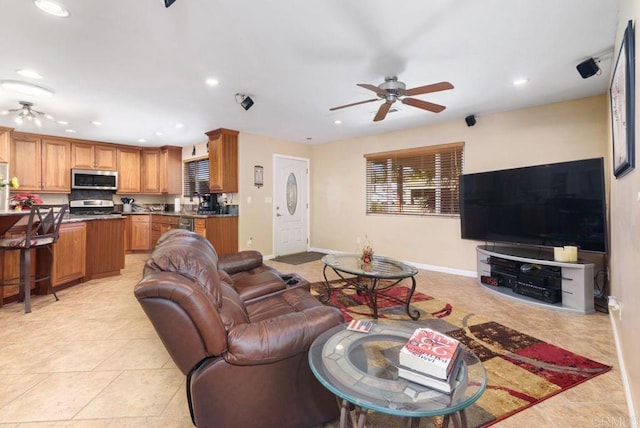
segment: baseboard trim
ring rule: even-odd
[[[618,314],[618,311],[613,311],[609,310],[609,316],[614,339],[620,372],[627,403],[629,415],[629,427],[636,428],[638,427],[638,418],[635,412],[635,408],[632,397],[630,387],[628,374],[623,356],[621,345],[616,322],[614,317]]]
[[[446,267],[426,264],[418,263],[406,260],[399,260],[405,263],[412,265],[419,269],[432,271],[451,274],[461,276],[475,278],[477,277],[477,273],[474,271],[470,271]],[[329,254],[343,254],[347,252],[344,252],[325,249],[313,247],[308,250],[313,251],[321,252]]]

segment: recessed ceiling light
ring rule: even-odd
[[[7,110],[2,110],[1,112],[0,110],[0,115],[9,115],[10,112]]]
[[[183,128],[184,126],[184,124],[180,123],[178,123],[174,126],[177,128]]]
[[[520,86],[524,85],[528,83],[528,79],[526,78],[518,78],[513,81],[513,85],[516,86]]]
[[[64,130],[66,131],[64,132],[71,133],[76,133],[76,130],[69,128]]]
[[[68,121],[60,120],[56,122],[59,124],[62,125],[68,125]]]
[[[49,89],[26,82],[19,81],[15,80],[2,80],[0,83],[0,87],[6,89],[24,94],[38,96],[53,96],[53,91]]]
[[[212,78],[208,78],[205,82],[208,86],[217,86],[219,85],[219,81],[216,79]]]
[[[156,134],[154,135],[158,136],[162,136],[163,134],[163,133],[159,131],[154,133]]]
[[[37,72],[37,71],[29,69],[18,69],[20,70],[16,70],[16,73],[22,76],[29,78],[37,79],[41,79],[44,77]]]
[[[148,140],[141,138],[137,140],[139,143],[144,143]]]
[[[92,121],[91,123],[97,126],[101,126],[102,124],[102,122],[95,120],[96,121]]]
[[[55,120],[53,116],[49,114],[45,114],[45,117],[49,120],[53,120],[51,121]]]
[[[68,10],[58,2],[51,0],[34,0],[34,4],[40,9],[45,12],[51,15],[58,17],[68,17],[70,14]]]
[[[338,119],[339,120],[335,120],[334,123],[335,124],[339,124],[337,125],[342,124],[342,121]]]

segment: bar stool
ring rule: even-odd
[[[20,276],[0,282],[0,286],[19,285],[19,301],[25,301],[25,313],[31,313],[31,250],[37,248],[45,248],[49,251],[50,257],[49,271],[45,275],[33,277],[34,283],[50,279],[53,265],[53,246],[58,240],[60,226],[64,215],[68,210],[68,204],[58,205],[33,205],[29,214],[27,228],[24,235],[0,239],[0,252],[13,251],[20,251]],[[49,280],[49,290],[54,296],[57,302],[59,300],[53,289],[52,282]]]

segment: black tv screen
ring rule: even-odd
[[[470,174],[460,175],[460,211],[462,239],[513,243],[534,246],[547,246],[551,247],[570,245],[578,246],[581,251],[606,253],[607,245],[604,176],[603,158],[597,158]]]

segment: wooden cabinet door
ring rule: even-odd
[[[118,184],[118,193],[140,193],[141,187],[141,179],[140,168],[141,164],[140,155],[140,149],[128,148],[117,148]]]
[[[142,173],[142,184],[141,193],[160,193],[160,164],[161,154],[159,149],[146,149],[142,151],[142,165],[141,169]]]
[[[238,146],[237,142],[238,138],[238,131],[223,129],[219,129],[206,133],[209,138],[210,190],[213,193],[219,193],[223,192],[230,193],[238,193]]]
[[[14,282],[17,284],[13,285],[0,287],[0,308],[4,300],[18,295],[19,291],[17,280],[20,275],[20,251],[5,251],[0,254],[0,259],[2,270],[2,282]],[[3,236],[6,238],[12,238],[22,236],[24,236],[26,227],[22,226],[8,232]],[[36,250],[31,250],[31,273],[35,276],[36,268]],[[36,289],[33,281],[31,285],[32,290]]]
[[[70,141],[54,140],[43,139],[41,151],[42,171],[42,190],[49,192],[60,192],[69,193],[71,189],[70,164]]]
[[[213,245],[218,255],[224,254],[233,253],[238,252],[238,217],[210,217],[206,219],[206,237]]]
[[[124,248],[125,252],[127,252],[131,251],[131,215],[125,215],[124,238]]]
[[[160,173],[160,187],[161,193],[167,194],[178,195],[182,194],[182,149],[178,147],[163,147],[161,150]]]
[[[94,145],[94,161],[95,169],[100,170],[109,170],[113,171],[117,170],[117,151],[116,147],[104,145]]]
[[[150,215],[133,215],[131,219],[131,250],[150,250],[150,231],[151,233]]]
[[[194,224],[194,231],[200,235],[204,237],[206,237],[206,220],[204,219],[195,219]]]
[[[71,168],[103,170],[117,170],[117,150],[115,146],[111,146],[98,144],[79,142],[73,142],[71,148]]]
[[[11,129],[9,128],[0,127],[0,162],[10,162],[10,150],[11,142],[10,144],[11,138]]]
[[[76,223],[61,224],[59,238],[53,249],[54,255],[54,260],[51,275],[51,280],[53,286],[70,282],[84,277],[86,269],[86,223],[82,222]],[[48,256],[48,252],[42,252],[43,256]]]
[[[94,169],[94,144],[86,143],[82,143],[74,142],[71,146],[71,168],[88,169]]]
[[[38,138],[23,136],[19,134],[15,134],[11,140],[11,152],[10,175],[18,177],[20,185],[18,191],[40,191],[42,182],[41,169],[41,140]]]

